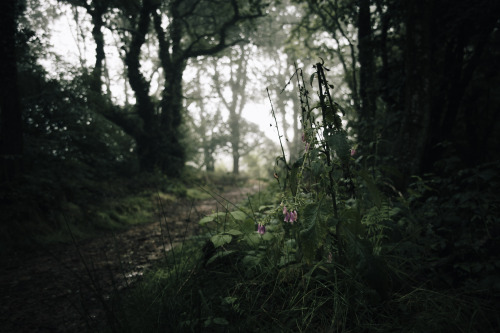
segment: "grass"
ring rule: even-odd
[[[142,280],[130,290],[115,297],[113,301],[121,332],[385,332],[494,332],[500,326],[496,318],[495,297],[481,291],[462,288],[433,288],[424,281],[418,282],[412,279],[400,281],[397,287],[393,286],[387,298],[382,299],[368,283],[347,265],[322,259],[307,265],[297,260],[283,261],[283,247],[277,243],[277,238],[262,239],[253,243],[243,236],[233,236],[230,241],[215,249],[210,239],[214,234],[214,225],[206,234],[189,239],[169,253],[145,274]],[[242,209],[250,214],[255,223],[264,216],[260,211],[277,204],[276,188],[270,185],[267,189],[253,196]],[[408,276],[415,267],[397,266],[404,258],[385,258],[401,276]],[[226,230],[233,226],[230,218],[217,217],[228,223]]]
[[[73,242],[72,236],[78,239],[92,238],[105,232],[122,230],[135,225],[156,221],[157,207],[155,203],[159,197],[164,201],[174,201],[178,199],[202,200],[209,199],[210,195],[200,189],[200,185],[218,192],[228,187],[243,184],[246,180],[245,176],[229,175],[220,172],[204,174],[187,167],[181,179],[169,179],[159,174],[142,174],[129,178],[118,177],[100,178],[67,170],[60,176],[49,170],[40,170],[36,173],[25,176],[16,183],[9,184],[9,188],[2,188],[0,192],[0,221],[0,250],[5,253],[29,250],[38,246]]]
[[[29,220],[22,225],[27,229],[23,232],[13,230],[13,234],[20,235],[24,235],[34,243],[27,246],[35,244],[44,245],[49,245],[57,243],[69,243],[73,241],[72,237],[78,239],[89,238],[93,237],[102,232],[121,230],[137,224],[148,223],[154,221],[154,203],[151,199],[151,193],[145,192],[136,194],[130,194],[122,197],[105,200],[103,202],[86,205],[81,207],[71,202],[63,203],[60,208],[56,208],[50,211],[49,216],[39,216],[33,221],[38,221],[36,224]]]
[[[149,223],[156,220],[156,207],[155,202],[158,195],[165,201],[172,201],[186,196],[185,185],[177,181],[173,182],[154,175],[145,175],[130,180],[117,178],[103,180],[60,178],[62,180],[38,178],[32,177],[13,185],[1,206],[0,218],[3,222],[0,227],[0,249],[5,253],[13,251],[24,251],[42,245],[50,245],[60,243],[71,243],[74,237],[78,239],[91,238],[99,235],[104,232],[122,230],[138,224]]]
[[[222,248],[216,250],[208,239],[210,234],[189,239],[155,267],[145,274],[142,281],[129,292],[114,300],[119,306],[118,316],[121,320],[121,329],[131,332],[202,331],[222,332],[227,331],[246,331],[250,327],[257,331],[303,331],[321,324],[336,322],[336,317],[343,317],[334,311],[324,311],[328,308],[333,309],[333,299],[329,296],[336,287],[327,279],[319,283],[316,279],[305,279],[304,268],[300,264],[283,267],[278,267],[264,245],[269,245],[270,241],[263,241],[258,246],[237,238]],[[253,196],[244,208],[250,211],[276,199],[272,191],[265,191]]]
[[[208,193],[201,190],[197,188],[188,188],[187,191],[187,197],[191,199],[198,200],[210,199],[211,197],[212,196]]]

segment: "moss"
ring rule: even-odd
[[[187,189],[187,197],[191,199],[199,200],[210,199],[211,197],[211,195],[201,190],[194,188],[189,188],[191,189]]]

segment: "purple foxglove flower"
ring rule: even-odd
[[[283,214],[286,215],[287,211],[286,205],[285,207],[284,205]]]
[[[296,221],[297,219],[297,212],[294,210],[292,214],[291,221],[292,222]]]
[[[350,155],[353,156],[356,154],[356,150],[355,149],[351,149],[350,151]]]
[[[261,224],[259,224],[258,227],[258,233],[262,235],[265,234],[266,230],[265,232],[265,226]]]
[[[290,212],[286,212],[284,220],[285,222],[289,222],[290,220],[290,216],[291,218]]]

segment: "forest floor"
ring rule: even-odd
[[[227,209],[234,210],[232,204],[240,202],[259,190],[259,184],[251,184],[244,187],[232,187],[224,190],[212,199],[198,200],[187,199],[165,200],[156,203],[158,207],[157,221],[132,227],[128,230],[74,243],[41,247],[31,253],[19,253],[8,258],[0,267],[0,332],[98,332],[108,320],[112,320],[112,305],[109,301],[113,293],[129,287],[142,276],[145,269],[163,257],[165,252],[169,251],[173,244],[180,244],[183,240],[199,231],[198,222],[200,218],[213,212]]]

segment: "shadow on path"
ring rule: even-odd
[[[110,306],[107,301],[113,291],[126,288],[141,276],[144,270],[171,248],[170,239],[174,244],[199,231],[198,220],[214,211],[235,210],[232,204],[244,201],[249,195],[259,191],[259,184],[226,190],[214,199],[165,201],[158,202],[158,221],[133,227],[117,234],[76,242],[72,244],[40,248],[37,252],[10,258],[7,265],[0,268],[0,332],[96,332],[106,319],[106,307]]]

